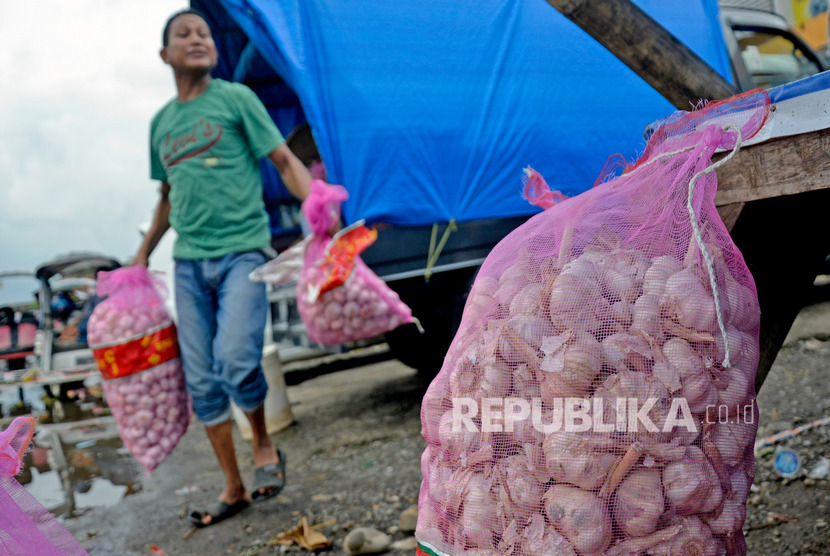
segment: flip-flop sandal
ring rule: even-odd
[[[261,502],[269,499],[280,493],[285,484],[285,456],[278,448],[277,453],[279,461],[260,467],[255,470],[254,485],[251,493],[252,497],[255,502]],[[264,488],[266,492],[259,492]]]
[[[247,500],[240,500],[231,504],[218,500],[211,504],[201,511],[192,511],[188,516],[189,521],[197,527],[202,528],[218,523],[226,519],[234,516],[249,506],[250,502]],[[202,520],[204,516],[211,516],[211,522],[206,524]]]

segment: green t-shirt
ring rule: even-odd
[[[186,259],[218,258],[229,253],[266,248],[270,245],[270,236],[263,198],[262,180],[258,161],[285,141],[259,99],[247,86],[214,78],[205,92],[192,101],[182,102],[173,99],[153,117],[150,134],[151,178],[170,183],[170,209],[169,223],[178,234],[173,253],[174,257]]]

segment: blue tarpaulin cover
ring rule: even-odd
[[[632,161],[645,146],[643,135],[646,125],[671,113],[675,109],[630,69],[543,0],[221,0],[217,2],[191,2],[194,7],[208,10],[223,60],[217,74],[227,78],[276,72],[285,83],[257,88],[257,79],[249,79],[285,135],[304,118],[309,122],[331,183],[343,184],[351,194],[343,209],[346,221],[365,220],[405,226],[528,215],[539,210],[522,199],[522,169],[529,165],[539,171],[553,188],[572,196],[590,188],[610,155],[617,153]],[[731,78],[715,0],[634,0],[636,4],[727,79]],[[242,33],[220,35],[232,26]]]

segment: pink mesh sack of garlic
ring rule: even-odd
[[[361,221],[332,235],[327,234],[340,219],[340,203],[349,197],[343,186],[327,184],[319,180],[311,180],[310,185],[311,192],[302,205],[303,214],[314,236],[305,244],[304,263],[296,289],[298,310],[311,340],[323,345],[336,345],[375,337],[408,323],[416,322],[409,307],[401,301],[398,295],[362,261],[358,255],[376,239],[377,231],[366,228]]]
[[[733,152],[762,126],[768,112],[768,95],[758,91],[690,113],[656,130],[639,161],[622,174],[534,216],[497,245],[484,262],[469,295],[459,329],[442,368],[426,392],[422,407],[422,433],[428,445],[422,457],[422,482],[416,535],[422,551],[430,554],[593,555],[709,555],[746,553],[742,531],[748,493],[754,477],[753,446],[757,424],[754,383],[759,357],[759,308],[754,281],[715,208],[716,176],[712,157],[718,148]]]
[[[35,420],[30,417],[16,417],[5,431],[0,432],[0,510],[0,553],[18,556],[78,556],[88,554],[69,531],[42,506],[15,478],[22,468],[24,456],[32,440],[35,429]]]
[[[98,274],[98,295],[106,298],[96,306],[89,320],[88,340],[102,377],[104,391],[124,444],[149,473],[164,461],[187,430],[191,414],[191,401],[187,391],[178,347],[176,327],[164,303],[165,286],[160,279],[151,275],[145,266],[136,265]]]

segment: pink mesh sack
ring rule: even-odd
[[[656,130],[642,158],[622,174],[533,217],[498,244],[484,262],[472,288],[459,329],[442,368],[429,387],[422,404],[422,433],[428,445],[422,457],[422,482],[416,535],[422,551],[432,554],[591,555],[706,555],[746,553],[742,531],[748,493],[754,477],[753,445],[757,424],[754,383],[759,357],[759,308],[754,281],[715,208],[716,176],[711,158],[717,149],[735,150],[764,124],[770,103],[765,92],[755,92],[689,114]]]
[[[342,186],[326,184],[319,180],[311,180],[311,193],[302,205],[303,213],[314,235],[305,246],[303,266],[296,290],[298,309],[310,338],[321,345],[336,345],[371,338],[385,333],[407,323],[416,322],[409,307],[401,301],[398,295],[362,261],[358,255],[376,239],[377,231],[366,228],[359,222],[339,232],[333,237],[327,233],[340,219],[340,203],[348,198],[348,194]]]
[[[88,340],[102,377],[104,391],[124,444],[149,473],[167,458],[186,431],[190,421],[191,403],[186,387],[178,348],[176,328],[165,306],[162,292],[166,292],[163,282],[150,274],[146,266],[136,265],[98,274],[98,295],[106,298],[96,306],[89,320]]]
[[[33,436],[35,423],[31,417],[19,417],[14,419],[7,429],[0,433],[0,510],[0,553],[18,556],[63,556],[87,554],[78,542],[14,477],[21,470],[23,457],[28,448]]]

